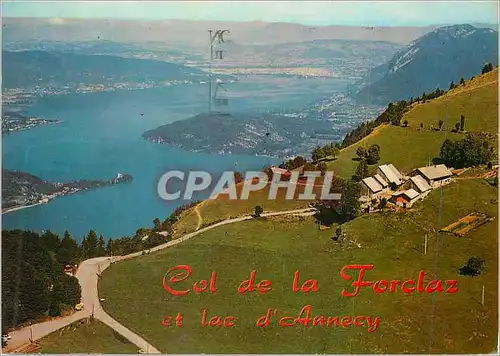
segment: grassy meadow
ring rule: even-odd
[[[89,322],[86,318],[85,323],[79,322],[74,323],[43,338],[37,341],[40,346],[40,353],[59,354],[82,353],[117,354],[134,354],[138,352],[138,347],[127,340],[106,325],[95,319]]]
[[[497,189],[480,179],[458,181],[432,193],[411,210],[397,213],[389,212],[368,214],[343,225],[348,237],[341,243],[331,240],[335,227],[321,232],[312,218],[285,217],[269,219],[255,219],[210,230],[172,248],[113,265],[105,271],[99,285],[99,294],[107,299],[103,308],[112,316],[165,353],[477,353],[489,353],[497,348],[498,262],[497,220],[487,223],[461,238],[451,235],[439,234],[439,257],[436,264],[436,233],[439,219],[441,228],[471,212],[481,212],[497,218]],[[458,281],[459,291],[455,294],[402,293],[399,289],[394,293],[375,294],[371,288],[363,288],[356,297],[348,298],[340,295],[343,288],[351,290],[350,282],[340,278],[341,267],[354,264],[374,264],[375,268],[364,275],[367,280],[417,279],[420,270],[426,271],[425,282],[432,280],[436,265],[438,279]],[[380,316],[380,324],[376,332],[368,333],[367,327],[278,327],[274,316],[269,327],[261,328],[255,326],[256,319],[265,314],[268,308],[278,309],[278,316],[297,316],[304,305],[312,305],[312,316]],[[217,271],[217,292],[173,297],[163,289],[162,279],[168,268],[181,264],[190,265],[194,272],[189,279],[175,285],[175,289],[189,289],[196,280],[209,279],[212,271]],[[236,287],[256,269],[256,280],[269,279],[272,283],[270,292],[260,295],[256,292],[239,295]],[[235,327],[201,327],[202,308],[207,308],[209,316],[235,316]],[[458,271],[472,255],[486,260],[485,269],[478,277],[462,276]],[[292,281],[295,270],[300,270],[300,280],[317,279],[319,291],[306,294],[292,292]],[[183,327],[162,327],[163,316],[183,314]],[[428,253],[423,255],[425,233],[429,238]],[[481,289],[485,285],[485,305],[481,306]],[[441,205],[441,219],[436,215]]]

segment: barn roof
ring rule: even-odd
[[[402,184],[401,183],[400,178],[401,175],[393,165],[389,165],[382,165],[378,167],[389,181],[389,183],[394,183],[398,185]]]
[[[425,192],[431,189],[432,189],[422,176],[418,175],[410,178],[420,192]]]
[[[412,200],[419,196],[419,194],[416,190],[412,189],[410,189],[403,192],[403,194],[407,196],[410,200]]]
[[[402,179],[403,177],[402,173],[400,172],[399,171],[393,164],[387,164],[387,165],[394,173],[399,179]]]
[[[388,186],[388,183],[378,174],[376,174],[373,176],[384,188]]]
[[[409,189],[409,190],[395,192],[392,196],[395,197],[399,196],[403,196],[409,199],[409,200],[413,200],[414,199],[420,195],[417,191],[413,189]]]
[[[369,178],[365,178],[361,181],[374,193],[376,193],[382,190],[383,188],[381,184],[376,180],[372,177],[367,177]]]
[[[440,179],[449,177],[453,175],[451,171],[443,164],[439,164],[441,165],[437,165],[431,166],[418,168],[418,171],[425,177],[430,180]]]

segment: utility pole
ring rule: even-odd
[[[482,289],[482,300],[481,298],[482,302],[482,306],[484,306],[485,298],[485,287],[483,284]]]
[[[424,247],[424,255],[428,254],[427,253],[427,250],[428,236],[429,235],[425,234]]]

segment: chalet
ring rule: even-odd
[[[408,189],[408,190],[396,192],[392,197],[391,200],[394,204],[398,205],[404,208],[410,208],[420,197],[420,195],[416,190],[412,189]]]
[[[393,164],[386,164],[378,167],[376,173],[381,178],[387,182],[389,186],[393,184],[399,187],[402,183],[403,176],[396,168]]]
[[[368,178],[364,178],[361,182],[361,196],[366,197],[370,199],[378,198],[380,195],[385,189],[380,182],[373,177],[366,177]]]
[[[411,177],[409,181],[409,188],[411,188],[422,194],[430,191],[432,188],[422,176],[418,175]]]
[[[454,174],[443,164],[438,165],[423,167],[417,169],[413,171],[410,175],[414,177],[418,175],[422,176],[431,187],[435,187],[450,183],[451,182],[451,178]]]

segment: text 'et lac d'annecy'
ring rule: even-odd
[[[362,288],[370,289],[376,294],[400,292],[404,294],[419,293],[443,293],[454,294],[458,292],[457,280],[438,280],[434,279],[424,282],[425,272],[420,270],[416,281],[412,278],[405,280],[389,280],[383,279],[376,281],[365,280],[365,271],[372,270],[374,265],[366,265],[348,265],[343,267],[340,272],[341,278],[347,281],[352,281],[350,289],[343,289],[340,294],[344,297],[356,297]],[[280,314],[279,308],[269,308],[255,320],[255,327],[268,327],[272,325],[282,327],[300,326],[305,327],[339,327],[343,328],[360,327],[366,328],[369,333],[376,331],[380,323],[380,317],[376,316],[350,315],[340,316],[312,315],[312,305],[306,305],[294,316]],[[170,295],[177,297],[184,296],[192,293],[197,294],[205,292],[210,293],[216,293],[217,272],[213,271],[210,278],[194,282],[190,289],[182,289],[176,284],[186,280],[192,275],[192,268],[187,265],[178,265],[169,269],[162,279],[163,287]],[[237,289],[238,293],[242,295],[255,292],[261,295],[272,292],[272,284],[270,280],[262,280],[256,281],[256,270],[252,270],[249,278],[241,282]],[[233,328],[237,323],[237,318],[229,315],[223,316],[210,314],[204,307],[201,311],[201,327],[218,327]],[[298,269],[294,274],[292,284],[292,292],[305,294],[318,292],[318,281],[314,279],[301,280]],[[162,325],[166,327],[182,327],[184,319],[180,312],[174,316],[168,315],[163,318]],[[352,271],[355,278],[346,272]]]

